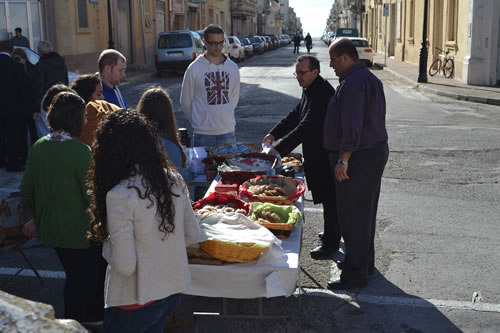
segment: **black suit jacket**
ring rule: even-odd
[[[10,57],[4,54],[0,54],[0,80],[0,119],[21,119],[25,116],[24,109],[23,93],[27,88],[28,78],[23,65],[10,58]]]
[[[323,126],[328,104],[334,94],[335,90],[328,82],[318,75],[309,88],[304,90],[302,97],[298,105],[279,123],[269,132],[277,139],[283,139],[275,148],[284,157],[300,144],[302,145],[304,160],[304,169],[308,187],[312,192],[314,203],[320,203],[324,202],[334,186],[334,181],[332,173],[329,167],[328,153],[323,147]]]

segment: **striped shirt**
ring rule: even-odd
[[[338,79],[340,83],[329,103],[324,125],[324,148],[329,151],[352,152],[361,149],[367,146],[387,141],[388,137],[385,124],[386,106],[384,91],[382,82],[362,64],[355,64]]]

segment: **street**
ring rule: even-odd
[[[376,273],[365,288],[348,293],[332,293],[326,289],[328,278],[339,273],[333,260],[316,261],[310,258],[309,251],[319,245],[318,232],[322,230],[322,208],[312,204],[310,192],[306,192],[304,230],[301,257],[300,289],[292,296],[264,300],[261,311],[268,315],[289,315],[288,319],[254,320],[244,316],[258,312],[256,300],[228,300],[229,312],[241,318],[237,319],[210,317],[197,318],[193,327],[179,332],[250,332],[467,332],[498,332],[500,325],[500,244],[497,239],[500,232],[500,107],[471,103],[422,93],[384,71],[372,68],[373,72],[383,81],[386,95],[390,154],[384,174],[379,207],[376,240]],[[238,141],[260,143],[265,134],[296,105],[301,95],[301,89],[293,75],[296,56],[291,45],[247,60],[239,64],[241,76],[241,93],[236,115],[237,122],[236,133]],[[27,270],[5,286],[4,291],[30,299],[52,304],[59,316],[62,310],[62,290],[64,274],[53,251],[39,247],[35,242],[30,242],[26,254],[43,273],[45,282],[42,286]],[[161,85],[171,95],[179,127],[187,127],[188,123],[180,109],[179,100],[182,76],[170,76],[146,81],[125,83],[121,87],[130,106],[135,106],[143,90],[153,85]],[[221,299],[186,296],[180,310],[185,316],[193,312],[222,312]],[[328,66],[328,48],[320,41],[315,41],[311,54],[317,56],[321,63],[321,75],[336,87],[339,80]],[[0,263],[0,284],[7,280],[14,268],[23,265],[22,257],[6,254]],[[333,259],[342,258],[338,253]]]

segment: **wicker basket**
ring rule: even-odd
[[[238,154],[239,153],[229,154],[217,154],[216,152],[217,148],[221,147],[222,146],[231,146],[231,144],[222,144],[215,146],[209,150],[208,155],[208,156],[216,162],[216,164],[220,165],[224,162],[226,158],[237,156],[244,156],[248,154],[261,154],[262,149],[261,146],[251,143],[245,143],[245,144],[252,152],[248,153],[244,153]]]
[[[251,247],[254,243],[237,243],[239,244],[225,242],[216,240],[208,240],[200,243],[201,249],[216,258],[228,262],[248,262],[256,259],[263,253],[268,250],[268,247],[261,247],[255,248]]]
[[[262,203],[254,202],[251,207],[252,209],[252,215],[249,217],[253,220],[256,220],[255,211],[270,211],[280,215],[280,217],[285,219],[289,222],[285,223],[264,223],[255,221],[260,225],[268,229],[275,235],[279,238],[288,238],[292,231],[298,223],[300,223],[302,214],[300,212],[295,206],[292,206],[290,213],[284,210],[288,208],[280,205],[275,205],[267,203]],[[269,205],[268,209],[267,209],[261,205]],[[294,215],[293,210],[296,210]],[[290,221],[293,219],[293,222]]]
[[[193,210],[200,209],[204,206],[209,205],[222,205],[233,204],[236,209],[240,208],[245,210],[246,214],[244,215],[248,215],[250,211],[250,204],[237,198],[234,194],[214,192],[205,198],[201,199],[192,205]]]
[[[248,201],[253,202],[267,202],[279,205],[292,205],[304,194],[305,190],[305,186],[302,182],[295,179],[289,177],[279,176],[258,176],[258,177],[251,179],[240,185],[239,190],[239,196],[248,198]],[[252,185],[258,178],[263,179],[264,183],[269,183],[279,181],[283,182],[285,178],[289,180],[293,180],[296,186],[296,192],[287,196],[262,196],[256,195],[248,191],[248,186]]]
[[[236,184],[240,185],[244,182],[248,180],[256,177],[260,175],[265,175],[266,171],[243,170],[225,171],[219,171],[218,172],[224,184]],[[269,161],[271,165],[274,164],[276,158],[275,156],[261,153],[248,153],[244,154],[239,154],[230,158],[239,157],[246,158],[246,157],[258,159],[265,160]]]

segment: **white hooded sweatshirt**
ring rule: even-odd
[[[210,135],[219,135],[229,133],[235,130],[235,120],[234,111],[238,103],[240,90],[240,79],[239,68],[233,61],[226,57],[225,61],[221,65],[216,65],[207,60],[204,55],[200,55],[195,61],[191,63],[185,73],[182,85],[180,100],[182,109],[188,119],[191,123],[194,133]]]

